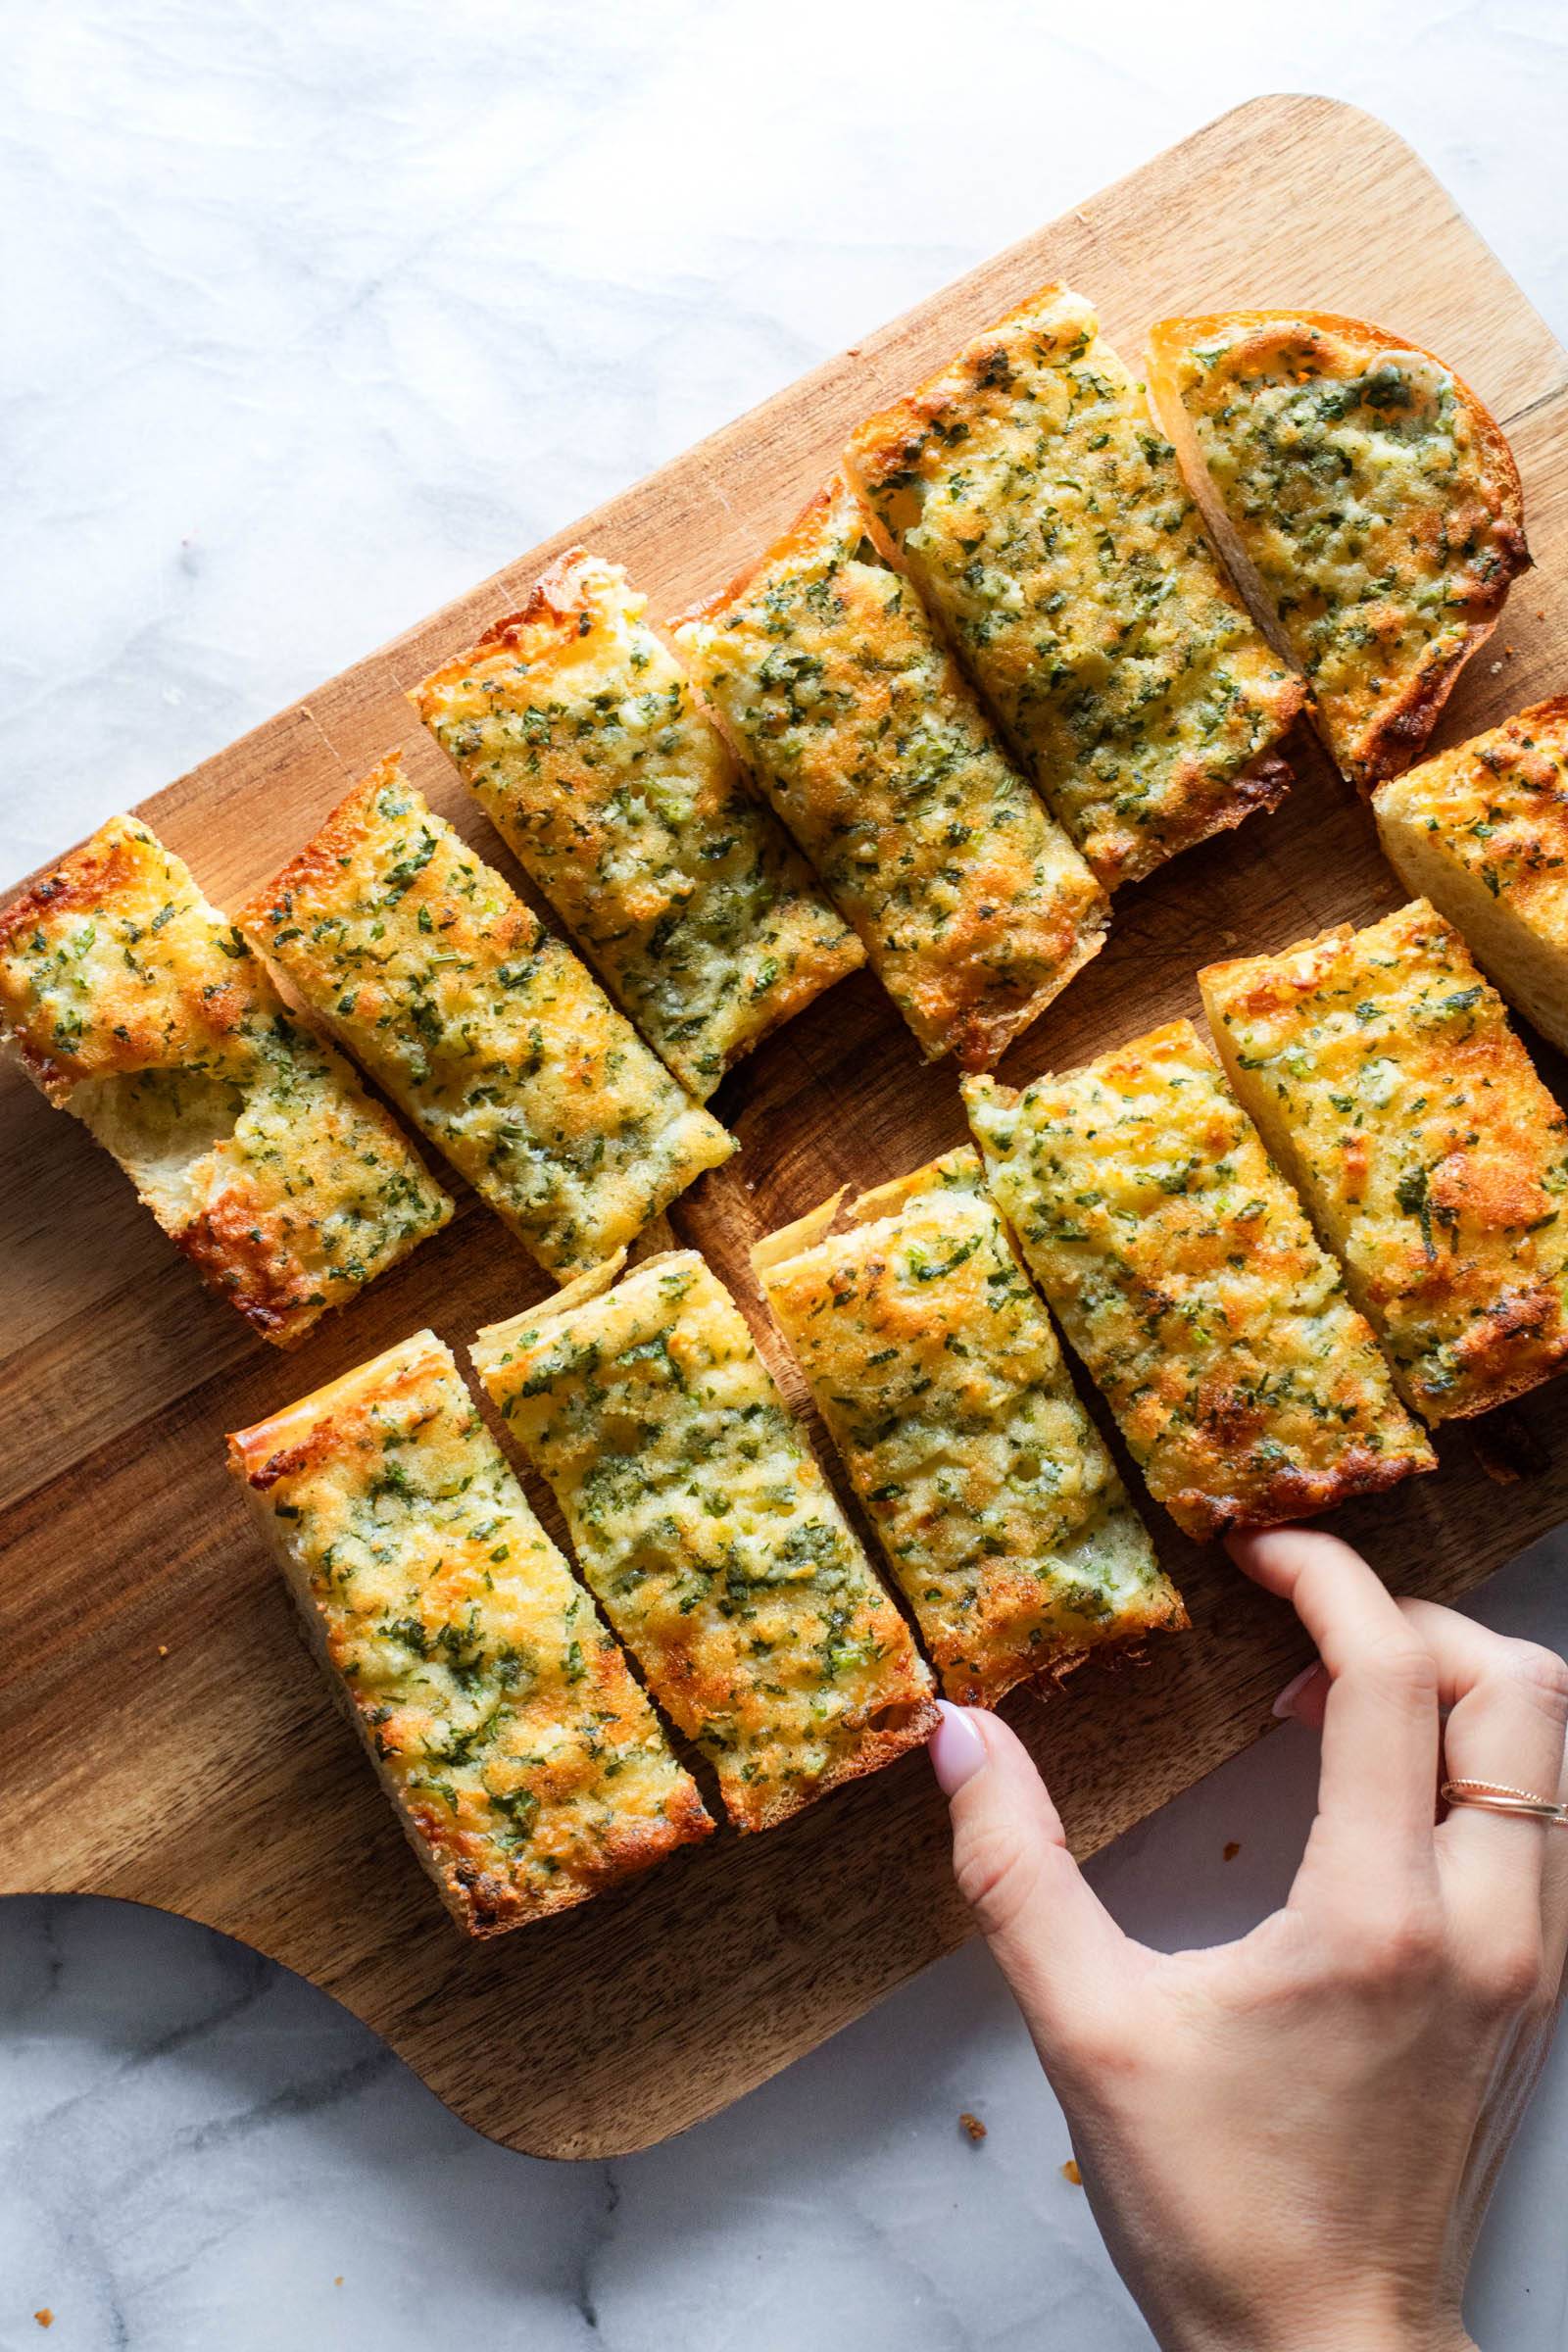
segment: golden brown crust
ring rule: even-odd
[[[1448,650],[1379,693],[1364,722],[1352,728],[1338,713],[1338,701],[1311,708],[1329,750],[1363,794],[1408,765],[1426,743],[1464,664],[1494,629],[1511,583],[1532,563],[1525,537],[1522,487],[1513,454],[1500,427],[1471,387],[1437,355],[1371,322],[1336,314],[1293,310],[1221,313],[1160,321],[1150,332],[1150,380],[1156,407],[1180,453],[1195,491],[1252,597],[1269,599],[1271,634],[1285,636],[1293,659],[1303,660],[1302,643],[1271,608],[1276,591],[1254,565],[1246,533],[1203,467],[1192,424],[1183,425],[1182,363],[1195,348],[1223,339],[1227,375],[1263,374],[1298,327],[1356,354],[1405,354],[1426,362],[1451,383],[1480,454],[1480,477],[1472,493],[1487,515],[1483,552],[1451,576],[1446,606],[1463,605],[1469,617]],[[1446,563],[1448,523],[1433,514],[1414,519],[1409,546]]]

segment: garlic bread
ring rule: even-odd
[[[1107,906],[1090,870],[1008,760],[906,578],[881,560],[868,538],[868,515],[842,477],[818,495],[756,567],[677,631],[677,644],[736,749],[813,865],[928,1059],[953,1052],[963,1067],[989,1067],[1102,945]]]
[[[1343,774],[1365,793],[1418,756],[1464,662],[1494,627],[1512,579],[1529,564],[1519,474],[1504,435],[1475,394],[1435,356],[1367,321],[1312,312],[1244,311],[1162,321],[1151,334],[1151,386],[1161,416],[1245,589],[1309,684],[1312,717]]]
[[[704,1170],[731,1156],[733,1139],[678,1087],[572,952],[547,932],[507,884],[424,802],[390,757],[348,795],[312,842],[240,912],[240,926],[550,1273],[563,1280],[599,1262],[631,1240]]]
[[[1045,1076],[1017,1095],[986,1079],[965,1082],[965,1102],[993,1192],[1068,1340],[1105,1396],[1152,1493],[1193,1538],[1303,1517],[1436,1466],[1425,1439],[1400,1406],[1370,1328],[1348,1300],[1338,1270],[1190,1022],[1176,1021],[1063,1076]]]
[[[926,1737],[936,1720],[929,1674],[898,1610],[881,1587],[729,1296],[699,1255],[682,1251],[647,1259],[613,1289],[592,1275],[556,1299],[479,1334],[472,1351],[482,1382],[518,1445],[558,1496],[582,1572],[657,1699],[714,1765],[726,1809],[741,1830],[760,1831],[783,1821],[834,1787],[878,1768]]]
[[[1107,890],[1144,876],[1174,854],[1279,803],[1292,780],[1281,747],[1302,700],[1300,685],[1256,628],[1221,567],[1143,392],[1102,334],[1092,305],[1060,285],[1048,285],[978,336],[915,392],[861,425],[851,441],[848,461],[875,514],[1047,799]]]
[[[838,1201],[760,1244],[753,1255],[770,1309],[789,1342],[951,1700],[989,1706],[1020,1681],[1049,1687],[1094,1652],[1139,1645],[1152,1631],[1180,1629],[1187,1619],[1107,1451],[1074,1392],[1049,1316],[1017,1260],[972,1149],[963,1149],[853,1203],[843,1230],[833,1230]]]
[[[293,1347],[327,1308],[342,1304],[451,1218],[452,1203],[333,1045],[286,1007],[241,935],[203,896],[188,868],[138,820],[116,816],[0,916],[0,1031],[40,1092],[81,1120],[122,1166],[165,1232],[263,1339]]]
[[[1535,706],[1468,743],[1437,755],[1377,787],[1372,804],[1383,848],[1406,888],[1424,898],[1454,924],[1489,976],[1547,1040],[1568,1053],[1568,696]]]
[[[1358,932],[1345,925],[1283,952],[1213,965],[1200,975],[1206,1012],[1235,1086],[1345,1268],[1349,1292],[1380,1335],[1404,1397],[1430,1422],[1478,1414],[1544,1380],[1568,1360],[1568,1121],[1542,1083],[1457,931],[1420,900]]]
[[[572,548],[539,581],[526,606],[418,686],[410,698],[508,843],[633,1022],[696,1101],[706,1101],[731,1063],[865,958],[860,943],[824,899],[803,858],[772,813],[743,787],[725,742],[696,703],[688,678],[643,617],[647,599],[632,592],[622,568]]]
[[[543,1530],[480,1417],[447,1347],[426,1330],[228,1441],[230,1464],[282,1569],[311,1640],[395,1807],[405,1832],[458,1925],[471,1936],[489,1936],[571,1906],[712,1831],[712,1823],[594,1605]]]

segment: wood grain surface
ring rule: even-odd
[[[0,1095],[0,1428],[1,1890],[86,1889],[160,1906],[223,1929],[312,1979],[376,2029],[456,2111],[493,2137],[539,2154],[597,2156],[647,2144],[712,2112],[834,2032],[967,1932],[949,1881],[944,1808],[917,1755],[780,1830],[746,1841],[727,1832],[630,1888],[483,1948],[466,1949],[434,1899],[294,1631],[289,1602],[223,1470],[223,1437],[428,1321],[456,1347],[546,1287],[515,1244],[468,1198],[451,1229],[284,1359],[205,1294],[87,1134],[10,1077]],[[816,486],[850,428],[1039,282],[1059,274],[1092,297],[1129,359],[1161,313],[1289,301],[1369,317],[1445,355],[1494,407],[1519,457],[1537,564],[1443,718],[1449,743],[1568,682],[1568,358],[1414,155],[1375,120],[1317,98],[1271,98],[1242,108],[872,336],[168,788],[142,810],[220,904],[234,904],[302,842],[352,779],[399,742],[419,786],[503,871],[516,871],[415,719],[401,691],[512,606],[558,548],[576,538],[626,564],[661,614],[718,587]],[[1117,901],[1112,942],[1003,1066],[1015,1083],[1198,1006],[1195,966],[1224,952],[1275,948],[1334,919],[1366,919],[1396,902],[1368,818],[1301,735],[1297,787],[1282,811],[1186,856]],[[886,1180],[963,1136],[952,1065],[924,1066],[878,986],[864,973],[835,990],[726,1081],[715,1102],[745,1152],[677,1205],[671,1221],[750,1301],[748,1247],[840,1184]],[[1218,1551],[1195,1551],[1151,1503],[1148,1515],[1196,1623],[1142,1669],[1085,1674],[1049,1707],[1019,1696],[1008,1709],[1044,1764],[1080,1853],[1096,1848],[1257,1737],[1303,1647],[1287,1614],[1241,1583]],[[1457,1595],[1568,1512],[1568,1385],[1557,1383],[1497,1426],[1444,1433],[1440,1474],[1336,1519],[1401,1590]]]

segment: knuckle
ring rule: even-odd
[[[1363,1985],[1374,1992],[1403,1992],[1430,1983],[1443,1967],[1445,1939],[1441,1915],[1436,1906],[1417,1904],[1384,1914],[1365,1924],[1355,1945],[1353,1973]]]
[[[1359,1662],[1359,1670],[1367,1684],[1392,1702],[1407,1705],[1436,1702],[1439,1687],[1437,1663],[1425,1645],[1414,1640],[1398,1640],[1391,1636],[1369,1647]]]
[[[1468,1957],[1462,1973],[1472,2001],[1488,2015],[1512,2016],[1530,2011],[1548,1998],[1544,1953],[1541,1934],[1527,1931],[1492,1939]]]
[[[1029,1845],[1004,1827],[975,1827],[960,1842],[955,1858],[955,1874],[960,1895],[972,1911],[982,1934],[988,1937],[1004,1935],[1015,1928],[1028,1904],[1038,1878],[1038,1861]]]
[[[1504,1668],[1510,1680],[1560,1717],[1568,1719],[1568,1662],[1558,1653],[1541,1644],[1521,1640],[1509,1640],[1505,1645]]]

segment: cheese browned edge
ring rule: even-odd
[[[713,1824],[587,1592],[571,1576],[482,1422],[446,1345],[424,1330],[257,1425],[229,1436],[229,1465],[281,1567],[313,1648],[448,1911],[469,1936],[490,1936],[569,1907],[712,1831]]]
[[[306,848],[239,912],[240,926],[557,1280],[585,1270],[629,1242],[703,1171],[729,1159],[737,1146],[717,1121],[686,1096],[582,963],[408,782],[394,754],[353,788]]]
[[[1169,445],[1156,429],[1144,392],[1102,334],[1093,305],[1062,284],[1046,284],[963,347],[941,370],[857,430],[846,453],[887,545],[910,571],[1043,793],[1107,890],[1144,877],[1178,853],[1281,803],[1293,777],[1281,749],[1303,700],[1300,684],[1259,632],[1214,553]]]
[[[1436,1466],[1428,1442],[1399,1404],[1371,1330],[1348,1298],[1339,1272],[1190,1021],[1177,1020],[1074,1071],[1041,1078],[1019,1095],[982,1079],[965,1081],[965,1102],[992,1190],[1067,1339],[1102,1391],[1153,1494],[1194,1539],[1306,1516]]]
[[[851,482],[839,474],[808,503],[785,534],[722,593],[675,626],[676,643],[739,756],[813,865],[928,1059],[953,1052],[964,1068],[989,1068],[1103,944],[1109,906],[1088,866],[1007,757],[907,578],[876,552],[868,514]]]
[[[272,1346],[295,1347],[327,1308],[343,1304],[450,1220],[454,1205],[336,1048],[282,1002],[237,930],[205,898],[187,867],[138,820],[117,815],[0,915],[0,1033],[39,1092],[80,1120],[131,1180],[141,1200],[210,1287]]]
[[[1089,1657],[1138,1650],[1152,1632],[1185,1628],[1186,1612],[1069,1378],[1051,1320],[1017,1259],[973,1148],[963,1148],[842,1208],[843,1194],[754,1249],[752,1263],[952,1700],[988,1706],[1025,1680],[1045,1691]]]
[[[612,1289],[598,1272],[556,1298],[478,1334],[471,1352],[483,1385],[527,1459],[552,1488],[564,1512],[579,1567],[659,1702],[713,1764],[728,1815],[745,1832],[774,1827],[837,1786],[876,1770],[927,1738],[937,1719],[930,1674],[780,1395],[734,1301],[698,1254],[687,1251],[648,1258]]]
[[[862,945],[824,899],[801,854],[769,808],[743,787],[729,747],[697,703],[689,680],[644,618],[647,599],[631,590],[624,570],[579,547],[564,552],[536,584],[524,609],[495,622],[477,643],[427,677],[409,698],[491,820],[635,1024],[695,1100],[706,1101],[734,1062],[865,958]]]
[[[1358,932],[1345,924],[1279,953],[1212,965],[1199,975],[1206,1013],[1235,1086],[1345,1267],[1350,1293],[1379,1332],[1405,1398],[1431,1422],[1472,1416],[1531,1388],[1568,1363],[1568,1121],[1542,1082],[1457,931],[1419,900]]]
[[[1372,804],[1384,851],[1408,890],[1435,906],[1460,932],[1480,964],[1503,993],[1558,1050],[1568,1054],[1568,695],[1533,706],[1505,722],[1377,786]]]
[[[1360,318],[1302,310],[1252,310],[1166,319],[1150,330],[1150,391],[1196,498],[1259,623],[1307,679],[1309,715],[1342,773],[1365,794],[1419,756],[1464,664],[1494,629],[1513,579],[1530,565],[1519,473],[1503,431],[1473,390],[1440,358],[1409,340]],[[1452,412],[1471,438],[1472,468],[1460,504],[1434,502],[1418,514],[1377,518],[1367,497],[1396,479],[1392,449],[1418,445],[1391,431],[1394,417],[1412,403],[1408,386],[1397,396],[1394,362],[1402,355],[1436,370],[1452,393]],[[1252,492],[1228,499],[1188,392],[1216,384],[1219,356],[1229,377],[1255,363],[1258,382],[1283,367],[1298,405],[1288,435],[1265,434],[1267,475]],[[1386,443],[1356,480],[1356,456],[1332,434],[1348,414],[1305,415],[1306,387],[1368,379],[1385,366],[1392,382],[1364,405],[1383,423]],[[1312,531],[1348,534],[1345,562],[1324,562],[1318,579],[1295,558],[1297,510],[1288,494],[1293,464],[1309,496],[1323,503]],[[1362,694],[1324,685],[1326,662],[1345,649],[1370,648]],[[1353,577],[1359,565],[1364,589],[1349,624],[1326,633],[1341,588],[1324,584],[1329,570]],[[1421,648],[1413,662],[1398,659],[1402,623],[1408,623]],[[1401,599],[1396,568],[1413,559],[1423,569]],[[1268,550],[1274,534],[1290,544],[1276,559]],[[1386,526],[1376,547],[1368,547],[1376,518]],[[1421,643],[1431,612],[1442,622]]]

